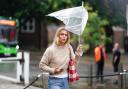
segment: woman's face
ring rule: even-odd
[[[68,38],[68,32],[65,30],[61,30],[59,36],[59,41],[60,45],[64,45],[66,42]]]

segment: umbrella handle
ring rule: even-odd
[[[83,44],[83,40],[81,39],[81,35],[79,35],[78,44]]]
[[[79,40],[78,38],[79,45],[81,42],[81,35],[79,35]]]
[[[81,34],[79,37],[79,44],[77,45],[82,45],[83,43],[82,39],[81,38]],[[83,49],[79,55],[82,56],[83,54]]]

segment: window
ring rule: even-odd
[[[30,20],[26,22],[26,24],[21,27],[21,32],[26,33],[34,33],[35,31],[35,19],[34,18],[30,19]],[[21,20],[21,23],[23,23],[23,20]]]

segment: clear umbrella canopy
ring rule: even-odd
[[[48,14],[48,16],[54,17],[60,20],[64,23],[67,30],[75,34],[80,35],[81,35],[84,30],[85,27],[87,22],[88,17],[88,13],[86,9],[82,6],[78,6],[80,7],[76,7],[65,9],[51,13],[52,14]]]

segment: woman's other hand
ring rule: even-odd
[[[54,73],[57,74],[61,73],[63,70],[64,69],[56,68],[55,67]]]
[[[82,56],[83,55],[82,44],[79,44],[75,53],[77,56]]]

